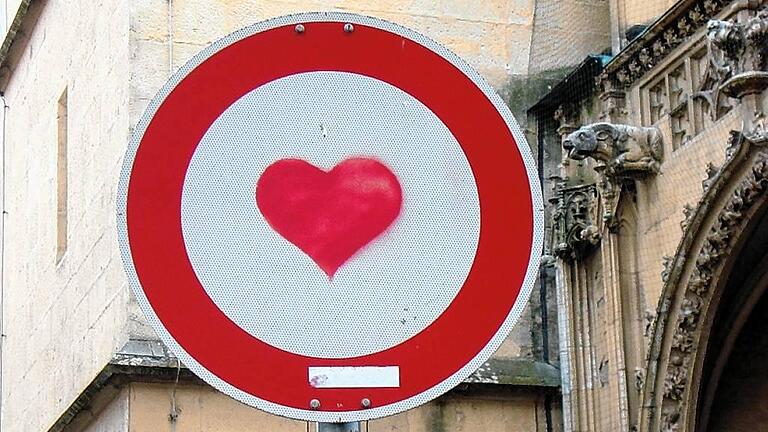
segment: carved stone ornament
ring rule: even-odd
[[[679,410],[675,411],[665,412],[662,419],[662,425],[660,429],[661,432],[678,432],[680,429],[679,422],[680,418],[680,414]]]
[[[656,318],[656,314],[650,310],[646,310],[644,316],[644,329],[643,336],[648,338],[651,334],[652,328]]]
[[[730,131],[725,151],[726,163],[730,163],[741,147],[744,140],[742,135],[740,132],[732,130]],[[706,192],[711,185],[711,181],[705,191]],[[718,171],[722,171],[722,167],[721,169]],[[714,181],[714,176],[712,180]]]
[[[705,193],[708,190],[713,181],[720,171],[720,167],[716,166],[709,161],[706,168],[706,172],[707,178],[702,181],[702,188]]]
[[[661,132],[656,128],[639,127],[601,122],[584,126],[568,135],[563,142],[563,148],[571,159],[580,160],[591,158],[598,162],[594,168],[600,175],[600,194],[603,204],[603,220],[611,230],[617,229],[616,213],[623,184],[626,180],[637,180],[658,173],[660,164],[663,158],[663,145]]]
[[[558,125],[557,132],[561,137],[565,136],[579,128],[578,126],[579,120],[579,114],[578,107],[573,102],[566,102],[557,107],[554,113],[552,113],[552,118],[554,118]]]
[[[564,140],[563,146],[571,159],[581,160],[590,157],[605,167],[604,174],[613,177],[640,178],[650,174],[658,173],[663,156],[662,134],[657,128],[637,127],[625,125],[606,123],[594,123],[583,127],[572,133]]]
[[[642,368],[637,367],[634,369],[635,381],[635,390],[639,392],[642,391],[643,388],[645,384],[645,370]]]
[[[694,378],[693,365],[695,361],[705,315],[713,296],[713,288],[737,237],[755,204],[764,199],[768,189],[768,152],[762,150],[754,156],[753,162],[730,195],[707,232],[693,262],[693,268],[681,294],[674,321],[670,322],[672,334],[667,367],[662,371],[661,430],[686,430],[683,426],[685,405],[690,402],[690,385]],[[745,140],[735,139],[733,133],[729,141],[732,147],[724,169],[736,160],[731,155],[749,147],[742,147]],[[670,269],[665,270],[666,278],[671,271],[678,279],[682,273],[682,265],[691,259],[680,259],[682,249],[678,249],[678,257]],[[701,201],[694,218],[699,224],[709,211],[707,201]],[[728,179],[719,178],[723,175],[721,169],[721,174],[712,180],[719,183],[717,188],[714,183],[707,188],[718,189],[710,192],[716,193]],[[693,227],[685,227],[689,232]],[[692,235],[687,231],[686,236]]]
[[[728,5],[734,0],[701,0],[685,10],[680,10],[674,18],[667,20],[658,27],[654,26],[650,28],[646,36],[637,39],[628,45],[624,51],[604,70],[599,79],[602,86],[615,85],[621,88],[629,87],[657,65],[664,61],[669,53],[691,37],[701,26],[705,25],[707,17],[712,17],[724,9]]]
[[[754,144],[761,145],[768,144],[768,124],[766,124],[766,115],[761,111],[757,111],[752,118],[745,122],[744,129],[744,138]]]
[[[611,123],[620,123],[625,121],[628,111],[626,107],[626,93],[623,91],[605,89],[600,95],[602,110],[600,116],[600,120]]]
[[[758,93],[768,88],[768,74],[766,70],[768,58],[768,9],[761,9],[748,18],[740,20],[732,19],[727,21],[715,20],[709,20],[707,27],[708,50],[713,74],[722,82],[721,88],[724,93],[731,97],[740,98],[748,94]]]
[[[722,92],[722,85],[732,76],[732,69],[726,65],[724,59],[726,54],[720,50],[716,42],[718,33],[727,32],[724,28],[726,24],[721,25],[715,24],[725,22],[712,20],[708,22],[707,47],[708,53],[706,70],[698,85],[692,94],[692,98],[702,100],[708,106],[709,116],[711,120],[715,121],[724,115],[731,107],[728,96]]]
[[[699,91],[696,95],[706,99],[715,115],[720,107],[721,94],[740,100],[740,106],[743,122],[743,135],[746,140],[754,144],[763,145],[768,143],[768,127],[763,109],[763,93],[768,87],[768,7],[757,11],[750,11],[736,18],[727,21],[709,20],[707,28],[709,67],[704,81],[712,89]]]
[[[683,219],[680,224],[682,231],[685,232],[689,226],[694,213],[694,208],[689,204],[685,204],[683,207]]]
[[[665,282],[668,280],[671,269],[673,262],[673,261],[672,257],[666,255],[662,257],[662,263],[663,269],[661,273],[661,277],[663,282]]]
[[[558,188],[555,199],[557,203],[557,207],[553,217],[554,221],[555,239],[554,254],[565,260],[572,260],[580,258],[591,252],[600,241],[600,236],[597,224],[598,205],[597,200],[597,191],[595,185],[584,185],[568,188]]]

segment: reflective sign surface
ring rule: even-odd
[[[131,285],[141,306],[162,339],[192,371],[218,389],[243,402],[280,415],[322,422],[362,420],[394,414],[428,401],[463,381],[497,349],[525,306],[536,272],[541,246],[541,198],[530,151],[509,110],[483,80],[461,60],[431,40],[388,22],[349,14],[319,13],[278,18],[243,29],[214,44],[187,63],[156,96],[137,127],[126,157],[118,200],[118,225],[123,256]]]

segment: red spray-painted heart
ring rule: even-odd
[[[386,230],[399,215],[402,203],[402,191],[398,179],[390,169],[376,160],[365,158],[350,158],[338,164],[330,171],[326,172],[301,159],[281,159],[269,166],[258,180],[256,188],[256,203],[262,215],[274,230],[305,253],[332,279],[338,268],[357,252]]]

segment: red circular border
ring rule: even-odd
[[[142,289],[160,321],[181,347],[211,373],[244,392],[273,403],[304,410],[312,398],[322,400],[322,411],[359,411],[361,398],[369,398],[377,408],[411,398],[445,381],[475,357],[494,336],[516,302],[528,268],[533,232],[532,200],[526,168],[507,124],[486,95],[464,73],[432,50],[399,35],[369,26],[356,25],[353,33],[344,33],[338,22],[305,23],[306,32],[298,35],[291,24],[258,33],[229,45],[198,65],[165,98],[147,127],[136,153],[127,190],[127,230],[133,263]],[[319,359],[293,354],[266,344],[238,327],[213,303],[197,279],[186,253],[181,226],[181,192],[189,163],[200,140],[219,115],[242,96],[264,84],[288,75],[314,71],[342,71],[373,77],[402,89],[431,109],[451,131],[464,150],[475,177],[480,200],[481,224],[478,250],[466,282],[446,311],[426,329],[403,343],[379,353],[348,359]],[[400,387],[368,389],[315,389],[307,381],[308,366],[396,366],[400,366]]]

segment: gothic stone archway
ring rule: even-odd
[[[696,210],[689,215],[684,236],[671,263],[661,300],[648,358],[647,378],[643,396],[641,428],[646,431],[693,432],[696,428],[703,366],[714,322],[730,273],[746,243],[768,205],[768,148],[753,144],[739,133],[733,132],[726,148],[726,164],[705,183],[705,192]]]

